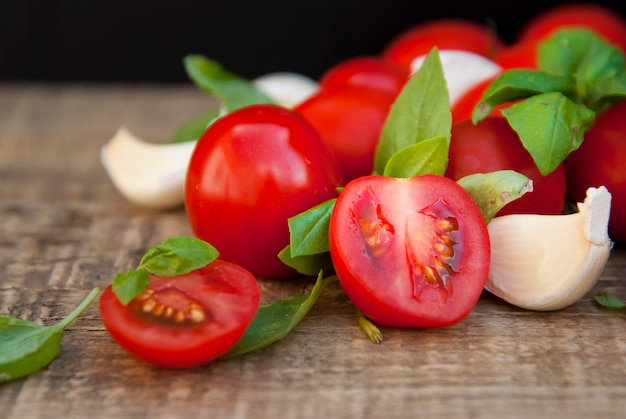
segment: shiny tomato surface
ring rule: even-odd
[[[274,105],[252,105],[225,115],[212,124],[201,137],[190,160],[185,187],[185,206],[190,225],[195,235],[216,247],[222,259],[236,263],[251,271],[255,276],[275,279],[288,277],[296,272],[279,261],[278,254],[290,241],[287,219],[337,195],[336,188],[343,184],[337,160],[325,146],[315,128],[301,115],[291,110]]]
[[[560,214],[564,211],[566,187],[565,169],[562,163],[554,171],[546,176],[542,176],[528,151],[524,148],[518,135],[510,126],[505,118],[499,117],[489,117],[475,125],[469,119],[453,124],[451,135],[451,141],[449,155],[449,161],[446,176],[456,180],[473,173],[486,173],[498,170],[514,170],[525,175],[533,181],[533,191],[508,204],[498,212],[498,216],[513,213]]]
[[[349,298],[368,318],[380,324],[395,327],[435,327],[455,324],[467,316],[476,304],[486,282],[490,258],[490,244],[486,225],[476,205],[467,192],[451,179],[439,176],[426,175],[412,178],[396,178],[380,176],[361,177],[347,184],[337,200],[330,220],[330,252],[338,277]]]
[[[250,272],[236,265],[217,260],[204,267],[186,274],[173,277],[151,276],[151,281],[148,289],[125,305],[120,302],[108,285],[99,299],[99,308],[103,323],[113,339],[123,348],[141,360],[160,367],[175,368],[194,367],[211,361],[223,355],[236,345],[253,318],[259,306],[261,294],[255,278]]]

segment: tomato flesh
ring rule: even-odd
[[[151,281],[148,289],[124,306],[113,293],[111,284],[104,290],[98,303],[103,323],[111,336],[120,346],[141,360],[159,367],[176,368],[194,367],[214,360],[229,351],[240,339],[259,307],[261,293],[255,278],[251,273],[237,265],[217,259],[205,267],[192,272],[174,277],[151,276]]]
[[[489,236],[481,214],[471,197],[455,182],[442,176],[427,175],[406,179],[377,176],[362,177],[347,184],[338,199],[331,217],[330,228],[330,245],[331,255],[338,277],[348,296],[367,317],[380,324],[395,327],[425,327],[448,326],[458,322],[468,315],[475,305],[486,282],[490,257]]]

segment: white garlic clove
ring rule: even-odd
[[[158,144],[144,141],[134,136],[126,128],[120,128],[113,138],[101,148],[101,161],[112,182],[122,196],[134,204],[155,209],[164,209],[182,205],[184,201],[184,184],[189,161],[195,147],[196,141]]]
[[[454,106],[468,91],[478,84],[501,73],[504,69],[493,60],[478,54],[466,51],[456,50],[440,50],[439,55],[449,92],[450,100],[450,107]],[[415,73],[421,66],[427,56],[425,54],[414,59],[411,64],[411,74]]]
[[[278,104],[290,108],[294,108],[319,90],[319,84],[314,80],[302,74],[291,72],[274,72],[259,77],[253,80],[253,84]]]
[[[539,311],[558,310],[573,304],[590,291],[600,277],[608,260],[613,244],[608,235],[608,227],[611,199],[610,194],[604,186],[597,188],[589,188],[584,202],[578,204],[579,212],[565,215],[514,214],[493,218],[488,225],[491,242],[491,262],[489,276],[485,287],[489,292],[518,307]]]

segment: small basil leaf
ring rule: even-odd
[[[512,170],[503,170],[487,173],[479,173],[466,176],[457,181],[470,195],[480,210],[486,223],[488,223],[496,214],[501,209],[507,204],[519,198],[533,189],[532,182],[528,177]]]
[[[293,257],[291,252],[290,245],[288,245],[278,255],[279,259],[286,265],[294,269],[299,273],[306,276],[316,276],[320,270],[326,272],[332,272],[334,269],[330,255],[328,251],[315,254],[311,254]]]
[[[202,267],[215,260],[220,254],[212,245],[194,237],[178,236],[171,238],[148,250],[141,260],[139,266],[140,269],[145,269],[152,274],[166,276],[173,276],[187,273]]]
[[[198,140],[206,130],[209,124],[217,118],[220,112],[219,109],[212,109],[199,115],[181,126],[177,129],[169,140],[170,143],[175,143]]]
[[[597,293],[594,297],[595,301],[600,305],[606,308],[618,310],[626,309],[626,302],[625,302],[616,296],[608,293]]]
[[[597,42],[597,37],[593,36],[591,32],[583,29],[573,29],[567,28],[558,31],[538,45],[538,67],[542,70],[555,75],[562,75],[568,77],[578,73],[581,64],[590,51],[594,50]]]
[[[279,300],[259,308],[255,316],[237,345],[221,358],[227,359],[242,355],[265,347],[284,338],[303,319],[313,306],[326,285],[337,280],[336,275],[323,278],[320,272],[313,288],[308,295],[297,295],[289,299]]]
[[[559,92],[551,92],[533,96],[507,108],[502,111],[511,126],[518,134],[524,146],[531,155],[542,175],[546,175],[552,172],[568,155],[572,151],[578,148],[583,140],[584,134],[593,124],[595,117],[595,113],[583,106],[577,104]]]
[[[475,124],[488,116],[493,109],[498,105],[530,97],[542,93],[557,91],[562,92],[567,95],[572,95],[575,91],[575,85],[570,78],[560,75],[553,75],[546,72],[530,69],[512,69],[505,72],[493,81],[486,89],[481,99],[473,110],[472,119]]]
[[[6,316],[0,315],[0,383],[10,381],[27,376],[48,365],[59,354],[64,329],[81,314],[96,297],[99,292],[99,288],[94,288],[75,310],[57,324],[50,326],[41,326],[35,323]]]
[[[274,103],[271,99],[261,91],[251,82],[226,69],[219,63],[201,55],[189,55],[184,58],[183,63],[188,76],[199,88],[207,93],[214,95],[221,101],[227,112],[229,112],[248,105],[264,103]]]
[[[132,270],[125,273],[118,273],[113,280],[112,290],[122,304],[126,305],[134,298],[139,295],[148,288],[150,281],[149,273],[143,269],[136,270]]]
[[[448,139],[444,136],[438,136],[407,147],[394,153],[390,158],[386,166],[383,174],[390,177],[407,178],[427,174],[444,175],[447,167],[449,146]]]
[[[626,98],[626,72],[618,75],[608,75],[599,79],[596,83],[592,85],[585,100],[585,104],[592,110],[599,113],[607,109],[613,104],[623,100]]]
[[[327,252],[329,251],[329,244],[328,240],[330,217],[336,201],[336,197],[315,206],[310,209],[288,219],[290,235],[290,247],[291,257],[296,257],[306,255],[312,255]]]
[[[392,106],[383,127],[380,139],[376,151],[374,165],[374,173],[383,174],[387,163],[393,154],[420,141],[440,136],[446,137],[449,144],[452,121],[450,109],[449,93],[437,48],[433,48],[417,72],[410,78]]]

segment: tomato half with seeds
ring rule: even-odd
[[[382,325],[393,327],[436,327],[453,325],[467,316],[478,301],[486,281],[490,262],[490,244],[486,225],[478,208],[468,193],[454,181],[445,177],[430,175],[408,178],[396,178],[373,175],[357,179],[347,184],[341,193],[332,212],[329,231],[331,256],[339,279],[347,295],[365,316]]]
[[[120,302],[109,285],[100,296],[99,305],[102,320],[111,337],[123,348],[136,357],[155,366],[170,368],[185,368],[205,364],[223,355],[236,345],[255,315],[260,303],[261,293],[255,278],[249,271],[235,264],[218,259],[195,271],[174,277],[151,276],[149,288],[125,305]]]

